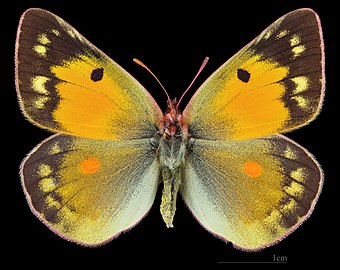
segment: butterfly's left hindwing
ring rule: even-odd
[[[101,139],[122,140],[151,137],[157,132],[158,126],[162,119],[162,113],[158,106],[149,94],[135,79],[116,63],[89,42],[72,27],[56,15],[42,9],[29,9],[22,15],[18,31],[16,45],[16,80],[19,99],[22,110],[29,119],[38,125],[51,130],[84,137]]]
[[[37,217],[43,221],[48,227],[62,237],[75,242],[86,245],[98,245],[108,241],[123,231],[133,226],[146,215],[154,200],[159,181],[159,170],[155,150],[151,145],[148,139],[118,142],[80,138],[64,135],[54,135],[37,146],[24,161],[21,168],[22,182],[30,207]]]
[[[202,85],[183,112],[183,118],[186,122],[191,136],[196,138],[207,139],[234,140],[254,138],[284,132],[297,128],[314,119],[319,111],[322,103],[325,82],[324,67],[324,52],[321,26],[317,14],[309,9],[301,9],[290,13],[280,18],[249,44],[223,65]]]
[[[181,189],[181,195],[193,214],[206,229],[242,249],[257,250],[272,245],[292,232],[310,215],[319,196],[322,187],[323,179],[322,171],[316,160],[305,149],[281,135],[264,138],[234,141],[192,140],[188,152],[188,157]]]

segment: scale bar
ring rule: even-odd
[[[249,262],[245,261],[243,262],[241,261],[229,262],[225,262],[222,261],[217,263],[225,264],[223,263],[231,264],[284,264],[288,262],[284,261],[282,262],[278,262],[262,261],[252,261],[254,262],[250,261]]]

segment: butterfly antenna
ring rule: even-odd
[[[143,63],[139,60],[135,58],[132,60],[139,65],[147,70],[156,80],[162,88],[166,95],[169,102],[171,100],[166,90],[159,80],[151,70]]]
[[[205,57],[205,58],[200,67],[196,75],[188,87],[182,95],[178,102],[176,106],[176,110],[178,110],[178,107],[183,98],[188,91],[191,87],[194,82],[201,72],[206,65],[209,59],[209,57]]]

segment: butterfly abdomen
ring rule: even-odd
[[[177,194],[179,190],[181,179],[182,171],[186,148],[184,144],[181,139],[173,139],[169,140],[162,138],[160,144],[159,152],[160,162],[161,178],[163,183],[163,187],[162,200],[160,210],[164,221],[168,227],[173,227],[173,224],[172,224],[176,209],[176,204]]]

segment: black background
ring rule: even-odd
[[[1,50],[1,89],[6,96],[2,100],[3,142],[5,154],[2,164],[2,222],[3,245],[6,251],[1,255],[15,263],[21,262],[45,265],[62,263],[68,261],[102,264],[107,264],[116,269],[118,264],[134,262],[159,266],[163,264],[176,267],[182,262],[189,264],[227,262],[273,262],[273,256],[285,256],[290,264],[310,264],[318,262],[331,262],[336,260],[334,249],[330,245],[336,241],[337,233],[334,220],[338,214],[335,183],[338,179],[335,174],[336,152],[335,130],[339,122],[336,107],[338,86],[336,82],[338,69],[335,58],[340,58],[335,48],[339,48],[336,10],[335,1],[216,1],[191,2],[160,1],[156,4],[110,1],[12,1],[2,9]],[[44,8],[58,15],[68,22],[89,40],[122,66],[142,83],[155,98],[163,111],[166,107],[166,98],[154,79],[143,69],[132,61],[134,57],[140,59],[157,75],[172,97],[179,97],[191,81],[205,56],[211,57],[208,64],[183,102],[182,108],[203,81],[230,57],[255,37],[271,23],[284,14],[298,8],[307,7],[313,8],[320,16],[324,32],[326,52],[326,95],[323,109],[318,118],[309,125],[287,135],[315,155],[325,171],[325,183],[323,191],[312,216],[298,229],[279,244],[259,252],[246,252],[238,250],[216,238],[199,225],[189,212],[181,199],[179,200],[173,229],[167,229],[159,213],[160,191],[150,212],[136,227],[104,246],[96,248],[87,248],[65,241],[46,228],[30,211],[21,188],[18,174],[20,162],[33,147],[50,134],[32,125],[21,115],[17,101],[14,82],[14,44],[20,15],[29,7]]]

